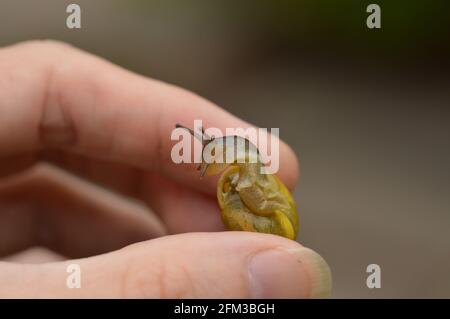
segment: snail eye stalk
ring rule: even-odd
[[[191,135],[197,139],[202,142],[203,146],[205,146],[211,139],[205,132],[204,128],[202,127],[201,126],[201,131],[202,133],[200,134],[197,132],[189,128],[177,123],[176,126],[176,128],[181,128],[186,130],[190,132]]]

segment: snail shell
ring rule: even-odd
[[[248,140],[239,136],[226,136],[212,139],[205,137],[204,132],[201,137],[203,145],[202,160],[200,166],[201,176],[208,175],[214,175],[222,173],[217,185],[217,197],[223,222],[229,230],[258,232],[274,234],[295,240],[299,227],[297,209],[296,204],[290,192],[276,175],[262,173],[263,165],[257,147]],[[192,130],[188,129],[194,137],[199,137]],[[235,147],[240,144],[246,147]],[[226,155],[231,155],[231,159]]]

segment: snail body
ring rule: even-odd
[[[217,197],[221,212],[222,219],[226,227],[231,230],[248,231],[274,234],[295,240],[298,232],[298,217],[296,204],[290,192],[276,175],[262,173],[264,168],[257,147],[247,139],[239,136],[226,136],[211,139],[204,134],[200,135],[188,129],[194,137],[201,138],[203,144],[202,161],[199,167],[201,176],[222,174],[219,179],[217,186]],[[245,147],[235,147],[240,145]],[[226,157],[226,161],[222,160]]]

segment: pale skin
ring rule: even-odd
[[[215,195],[217,178],[209,177],[200,181],[195,165],[175,165],[170,158],[171,142],[170,133],[176,122],[193,123],[194,119],[203,119],[206,126],[222,128],[251,126],[203,98],[177,87],[137,75],[96,57],[64,44],[52,41],[31,41],[0,49],[0,260],[0,297],[143,297],[154,298],[201,297],[282,297],[305,298],[314,296],[313,288],[317,273],[313,254],[298,243],[278,236],[244,232],[225,232]],[[280,178],[291,191],[298,180],[298,163],[294,153],[285,143],[280,142]],[[66,285],[66,265],[76,262],[82,269],[82,289],[68,289]],[[255,288],[249,270],[270,278],[272,271],[279,271],[277,285],[264,292]],[[254,256],[267,251],[262,260],[268,269],[251,267]],[[281,262],[291,269],[288,276],[279,266],[269,266]],[[19,252],[34,245],[45,248]],[[292,258],[292,251],[301,253]]]

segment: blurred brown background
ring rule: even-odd
[[[450,40],[450,3],[443,1],[374,1],[382,7],[382,29],[370,30],[365,26],[367,1],[211,1],[133,0],[121,1],[1,0],[0,5],[0,46],[28,39],[51,38],[66,41],[139,73],[187,88],[209,99],[248,121],[263,127],[279,127],[281,138],[291,144],[301,160],[301,181],[295,195],[300,207],[301,242],[321,253],[330,264],[334,279],[333,297],[395,298],[436,297],[450,298],[450,126]],[[82,30],[68,30],[65,25],[67,4],[75,2],[82,7]],[[372,263],[380,264],[382,271],[382,288],[370,290],[366,286],[366,266]]]

